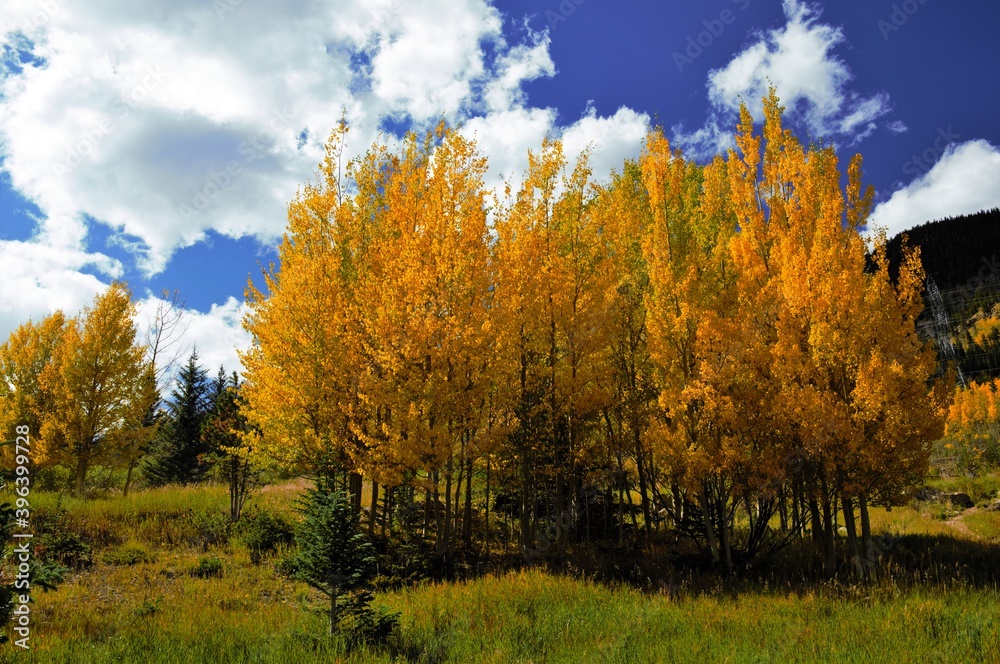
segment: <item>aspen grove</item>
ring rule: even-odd
[[[890,279],[882,236],[868,243],[862,235],[872,204],[872,189],[863,187],[859,155],[843,171],[831,147],[804,147],[782,124],[782,109],[773,91],[766,100],[762,136],[743,107],[733,149],[703,165],[687,159],[657,129],[649,133],[640,159],[627,162],[605,182],[594,182],[586,154],[569,164],[559,140],[547,140],[533,153],[521,183],[494,194],[484,186],[488,162],[473,142],[443,123],[423,137],[410,133],[395,151],[380,143],[345,164],[346,122],[334,131],[316,181],[305,185],[288,207],[289,224],[279,250],[280,264],[265,271],[263,287],[248,286],[250,349],[243,353],[243,445],[255,454],[298,472],[332,478],[350,493],[356,512],[366,507],[369,528],[392,529],[399,509],[408,508],[443,557],[467,547],[514,543],[525,557],[562,556],[577,544],[600,540],[650,542],[665,533],[689,540],[715,565],[730,571],[799,537],[811,537],[826,573],[837,571],[838,523],[846,529],[847,560],[861,576],[876,560],[867,510],[874,505],[897,506],[927,473],[931,442],[941,438],[952,383],[937,373],[936,353],[915,332],[924,279],[918,251],[907,249],[897,280]],[[362,506],[363,486],[370,486],[370,504]]]

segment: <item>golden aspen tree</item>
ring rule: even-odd
[[[933,371],[929,349],[916,337],[914,321],[920,309],[919,286],[922,277],[917,257],[909,257],[896,286],[890,285],[885,260],[877,260],[874,271],[868,270],[867,247],[858,233],[871,207],[871,190],[862,191],[860,157],[849,165],[847,191],[842,191],[836,157],[831,147],[805,150],[781,124],[782,109],[773,90],[764,103],[763,162],[759,161],[761,140],[752,136],[752,125],[745,108],[737,141],[743,156],[730,155],[731,188],[739,214],[740,230],[733,242],[743,302],[751,305],[740,317],[763,322],[758,337],[770,343],[770,380],[778,386],[775,417],[786,438],[788,460],[808,489],[814,536],[822,546],[824,569],[832,575],[837,562],[833,522],[841,502],[856,568],[861,571],[853,512],[855,499],[862,501],[863,530],[867,521],[867,499],[876,496],[890,504],[926,469],[928,443],[940,428],[938,392],[927,390]]]
[[[732,434],[728,384],[718,382],[718,373],[709,372],[714,358],[725,353],[722,344],[733,308],[732,295],[733,268],[728,246],[735,229],[733,215],[725,206],[725,168],[719,159],[704,170],[684,160],[658,131],[649,135],[640,163],[653,217],[644,248],[650,275],[650,287],[647,298],[650,353],[656,365],[659,390],[660,424],[652,429],[662,464],[674,485],[672,506],[675,515],[681,512],[684,501],[697,506],[702,522],[701,528],[713,560],[732,567],[732,532],[736,491],[734,465],[742,456],[735,448],[741,442]]]
[[[145,349],[136,341],[135,308],[126,284],[115,282],[76,318],[69,320],[52,356],[52,360],[40,376],[42,386],[51,396],[53,404],[41,426],[41,443],[46,463],[58,463],[73,470],[75,496],[83,497],[88,470],[95,464],[115,465],[123,459],[127,460],[148,441],[149,427],[144,426],[145,417],[156,396],[151,366],[145,359]]]
[[[62,337],[66,323],[65,317],[60,310],[37,323],[29,321],[19,326],[0,347],[0,433],[4,442],[11,442],[10,446],[3,446],[3,458],[12,461],[16,426],[27,425],[31,436],[38,437],[43,421],[48,418],[53,405],[51,397],[43,388],[40,378],[50,363],[55,349]],[[37,457],[33,460],[37,463],[44,459]]]
[[[590,170],[584,153],[569,174],[560,142],[546,139],[538,153],[529,153],[529,168],[512,205],[498,214],[496,251],[497,279],[495,299],[509,375],[514,388],[518,427],[510,442],[520,481],[520,545],[526,553],[534,549],[537,534],[544,545],[564,549],[578,513],[573,485],[578,485],[582,464],[593,458],[593,427],[611,398],[600,378],[608,369],[607,325],[613,272],[606,267],[607,254],[593,210],[589,186]],[[545,533],[538,533],[540,511],[545,511]]]
[[[978,473],[988,464],[995,465],[1000,464],[1000,388],[1000,378],[971,384],[967,387],[957,389],[947,414],[944,446],[949,455],[955,457],[955,469],[967,473]]]
[[[851,328],[854,354],[859,360],[850,400],[855,437],[845,464],[848,478],[841,488],[846,499],[844,505],[849,537],[854,541],[852,502],[857,501],[861,519],[864,570],[871,566],[875,556],[868,511],[868,503],[891,506],[906,503],[913,488],[923,482],[928,473],[931,442],[942,437],[953,377],[936,378],[937,358],[932,345],[918,338],[916,320],[923,307],[922,293],[925,277],[917,250],[904,247],[903,260],[896,283],[890,281],[884,236],[874,250],[875,269],[865,273],[865,301],[858,317],[865,324]]]
[[[343,121],[331,135],[317,181],[305,185],[288,207],[288,227],[279,249],[280,269],[273,265],[263,273],[265,290],[258,289],[250,279],[247,288],[248,313],[242,324],[253,336],[253,346],[240,356],[245,368],[241,412],[249,424],[242,434],[249,449],[290,469],[332,476],[355,468],[347,415],[351,378],[345,359],[349,356],[343,332],[347,326],[347,296],[342,290],[343,248],[337,241],[338,221],[344,216],[343,201],[346,187],[341,164],[348,129]],[[357,481],[351,491],[356,500],[361,499]]]
[[[626,162],[621,174],[613,174],[611,182],[598,192],[594,213],[602,230],[608,256],[608,268],[612,276],[608,297],[611,305],[607,320],[609,365],[602,380],[612,400],[603,411],[605,452],[611,458],[606,465],[611,468],[617,460],[619,506],[623,508],[626,479],[624,458],[631,458],[635,465],[646,539],[651,536],[652,500],[656,494],[652,475],[653,463],[647,432],[657,393],[653,366],[648,349],[646,329],[646,298],[649,288],[649,277],[642,246],[651,223],[651,211],[640,168],[636,162]],[[619,514],[618,539],[623,540],[624,518]],[[608,507],[612,502],[609,494],[604,501]],[[605,513],[605,525],[610,521],[610,513]]]
[[[359,325],[359,352],[366,361],[359,378],[359,400],[369,415],[354,422],[358,434],[383,464],[427,473],[425,489],[431,492],[439,551],[451,550],[459,521],[466,537],[471,536],[471,480],[475,462],[484,450],[488,396],[491,384],[489,356],[493,345],[489,314],[490,288],[488,233],[483,179],[487,164],[472,142],[442,124],[422,140],[411,134],[389,168],[378,167],[385,174],[381,186],[383,205],[374,213],[382,232],[374,236],[363,264],[359,264],[354,299]],[[460,513],[459,506],[463,489],[466,503]],[[443,489],[443,510],[436,508]]]

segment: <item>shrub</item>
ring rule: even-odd
[[[382,644],[398,632],[400,614],[383,607],[371,607],[372,595],[370,591],[361,590],[342,597],[339,603],[341,619],[338,625],[338,631],[350,647]]]
[[[329,597],[329,633],[333,636],[345,614],[340,612],[342,594],[364,589],[374,572],[375,560],[373,546],[358,529],[358,517],[354,512],[346,495],[340,491],[329,491],[322,487],[308,490],[298,506],[304,518],[296,533],[297,552],[295,561],[297,577]],[[367,604],[346,604],[356,611]]]
[[[221,578],[223,574],[223,564],[220,558],[214,557],[204,557],[200,558],[198,563],[190,572],[191,576],[199,578]]]
[[[292,525],[282,516],[266,510],[246,514],[239,524],[239,537],[250,553],[251,561],[255,565],[259,564],[264,556],[273,554],[282,546],[290,544],[294,537],[294,531]]]
[[[34,550],[38,560],[79,571],[92,565],[92,547],[80,533],[72,529],[67,510],[59,503],[54,510],[39,508],[34,511],[32,520],[36,535]]]
[[[212,510],[202,510],[192,512],[190,518],[195,531],[195,534],[191,541],[192,545],[201,547],[203,552],[207,552],[210,546],[219,546],[228,543],[232,532],[232,524],[225,513]]]

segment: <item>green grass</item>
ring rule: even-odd
[[[991,576],[971,573],[999,558],[1000,512],[982,510],[962,516],[969,530],[963,533],[937,517],[935,503],[920,503],[892,510],[872,509],[875,535],[895,542],[887,554],[885,572],[873,587],[839,582],[779,585],[747,584],[685,584],[651,593],[531,570],[455,583],[436,583],[377,595],[375,602],[401,614],[401,632],[381,650],[365,649],[349,652],[342,641],[325,637],[325,598],[302,584],[277,575],[272,557],[255,566],[239,540],[207,546],[190,538],[201,514],[224,513],[229,503],[224,487],[203,486],[139,491],[125,499],[62,500],[71,527],[85,533],[95,546],[93,566],[72,576],[53,593],[35,592],[33,649],[30,656],[0,645],[0,661],[76,662],[393,662],[1000,662],[1000,595]],[[261,507],[287,513],[301,486],[291,484],[268,489],[253,500]],[[207,556],[221,560],[222,576],[192,574]],[[50,512],[56,508],[56,495],[36,493],[32,504]]]
[[[193,579],[179,575],[158,582],[140,594],[110,593],[110,587],[136,587],[144,579],[158,576],[159,564],[88,573],[54,594],[39,596],[38,661],[69,662],[270,662],[355,661],[490,662],[793,662],[816,661],[853,662],[996,662],[1000,647],[1000,597],[995,591],[932,587],[900,593],[887,586],[875,590],[846,587],[821,588],[801,594],[781,589],[730,596],[648,596],[630,588],[615,588],[534,571],[488,577],[465,583],[434,584],[380,596],[377,601],[403,614],[402,633],[397,643],[382,651],[362,650],[348,657],[341,643],[325,638],[323,617],[310,609],[320,599],[296,584],[286,585],[242,565],[222,579]],[[179,558],[164,565],[179,566]]]
[[[992,510],[990,511],[979,511],[973,514],[969,514],[964,517],[964,521],[972,532],[983,540],[997,544],[1000,544],[1000,510]]]
[[[1000,498],[1000,475],[981,475],[974,478],[959,476],[945,479],[937,478],[928,481],[927,485],[944,492],[959,492],[966,493],[978,504]]]

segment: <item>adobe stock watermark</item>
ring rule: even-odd
[[[929,0],[904,0],[904,2],[890,6],[892,10],[888,19],[879,19],[877,25],[883,37],[884,41],[888,42],[892,34],[899,31],[922,6],[926,4]]]
[[[213,7],[219,20],[224,20],[227,14],[236,11],[244,2],[244,0],[214,0]]]
[[[580,5],[584,4],[585,0],[562,0],[555,9],[546,10],[545,15],[550,31],[554,31],[558,28],[560,24],[566,22],[575,12]]]
[[[911,176],[911,179],[915,179],[928,173],[944,154],[947,148],[960,140],[961,136],[948,127],[947,129],[939,128],[937,136],[932,145],[921,152],[912,156],[902,165],[901,170],[903,174]],[[893,191],[899,190],[905,186],[902,180],[896,180],[891,187]]]
[[[194,188],[190,202],[179,204],[178,211],[181,217],[187,221],[208,208],[216,198],[229,188],[244,171],[244,166],[261,158],[269,151],[269,146],[275,142],[280,131],[286,130],[291,126],[290,111],[275,111],[264,130],[250,135],[237,146],[237,153],[243,159],[231,159],[223,166],[210,168],[207,175],[200,184]]]
[[[64,158],[53,163],[54,174],[61,179],[80,165],[88,158],[95,154],[106,138],[116,131],[121,121],[128,117],[143,100],[162,83],[164,76],[160,66],[148,66],[140,83],[115,103],[113,117],[103,119],[98,124],[87,131],[67,149]]]
[[[25,22],[25,32],[31,31],[32,29],[37,30],[43,27],[52,21],[59,13],[66,3],[66,0],[40,0],[37,4],[39,10],[33,14]]]
[[[15,502],[15,524],[18,531],[11,533],[17,544],[13,549],[13,560],[15,567],[14,593],[11,599],[14,608],[12,613],[13,631],[21,638],[14,640],[14,645],[29,651],[32,625],[30,586],[30,576],[32,553],[30,541],[33,537],[30,527],[30,505],[29,501],[31,480],[30,473],[30,428],[26,425],[18,425],[15,429],[16,434],[15,447],[15,492],[18,497]]]
[[[674,51],[671,56],[679,73],[683,73],[684,69],[702,55],[721,36],[728,26],[736,22],[737,14],[733,9],[727,8],[720,12],[717,17],[703,20],[702,24],[705,29],[695,35],[689,36],[683,51]],[[731,0],[732,4],[736,6],[742,13],[750,6],[751,0]]]
[[[378,10],[366,32],[371,32],[377,29],[385,29],[388,25],[393,17],[398,13],[402,6],[401,0],[393,0],[388,7]]]

